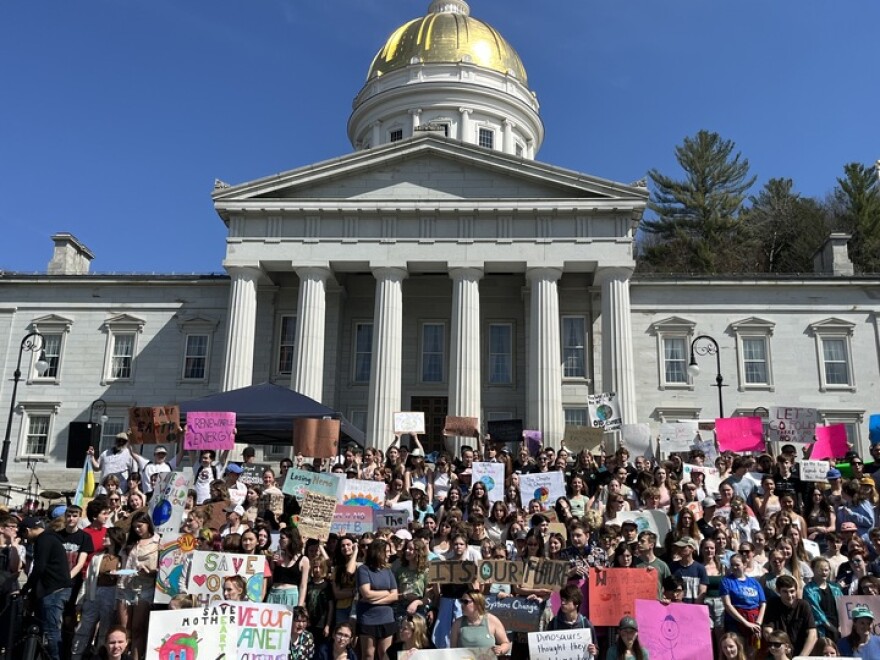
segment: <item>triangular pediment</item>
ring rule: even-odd
[[[689,333],[693,331],[696,326],[696,322],[677,316],[673,316],[651,324],[650,328],[653,333]]]
[[[145,320],[125,313],[112,316],[105,320],[104,325],[106,327],[117,327],[121,326],[128,327],[135,327],[140,328],[144,326],[146,322]]]
[[[69,327],[75,322],[71,319],[55,314],[51,314],[32,319],[31,324],[35,329],[39,329],[41,327],[60,326]]]
[[[215,190],[214,199],[220,212],[228,204],[266,200],[422,200],[491,199],[522,200],[545,199],[583,200],[586,209],[592,202],[605,203],[616,200],[638,204],[647,199],[647,189],[618,183],[428,134],[374,149],[356,152],[340,158],[276,175],[272,177]]]

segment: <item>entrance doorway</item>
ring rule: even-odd
[[[425,436],[421,439],[426,453],[445,449],[443,431],[445,418],[448,413],[448,397],[415,397],[411,398],[411,411],[424,412],[425,420]]]

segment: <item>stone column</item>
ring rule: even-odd
[[[240,267],[236,266],[227,268],[231,278],[228,319],[226,333],[226,348],[223,383],[223,392],[246,387],[252,385],[257,297],[257,284],[262,274],[262,269],[255,267]]]
[[[296,272],[300,280],[297,307],[297,318],[294,362],[291,386],[293,390],[320,402],[323,396],[324,349],[326,304],[326,282],[331,274],[328,269],[317,267],[298,268]]]
[[[515,144],[513,134],[514,122],[508,119],[503,119],[503,149],[504,153],[511,154],[515,154]]]
[[[470,143],[475,143],[470,134],[470,114],[474,111],[470,108],[461,107],[463,108],[459,108],[460,116],[458,135],[458,139],[463,142]]]
[[[417,129],[420,125],[420,116],[422,112],[421,107],[416,109],[412,109],[409,111],[411,115],[412,119],[411,124],[411,134],[415,135]]]
[[[375,121],[371,126],[371,134],[372,148],[376,148],[382,144],[382,121]]]
[[[632,329],[629,286],[632,269],[620,267],[599,269],[596,279],[601,283],[602,344],[602,369],[603,389],[607,392],[617,392],[623,423],[637,423],[634,365],[632,347]]]
[[[449,414],[455,416],[481,417],[481,366],[480,311],[479,282],[483,274],[481,270],[476,268],[454,268],[449,272],[453,282],[453,295],[451,321],[451,345],[449,365]],[[446,438],[447,449],[457,455],[463,444],[473,444],[473,439]]]
[[[383,267],[372,269],[376,281],[371,368],[368,403],[367,434],[367,445],[386,449],[393,438],[393,413],[401,410],[402,350],[402,282],[408,274],[404,268]]]
[[[543,431],[544,443],[558,448],[564,435],[564,415],[562,405],[562,375],[558,288],[557,284],[563,270],[554,268],[531,268],[525,273],[530,286],[530,321],[528,367],[529,390],[528,401],[528,427]]]

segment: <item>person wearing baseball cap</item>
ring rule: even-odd
[[[850,617],[852,621],[852,629],[850,634],[840,640],[838,649],[841,655],[869,659],[880,658],[880,636],[871,633],[875,618],[870,608],[864,605],[856,605],[850,612]]]
[[[648,660],[648,651],[643,649],[638,638],[638,625],[635,619],[630,616],[625,616],[620,621],[618,627],[618,637],[615,645],[610,648],[606,656],[606,660],[626,660],[632,658],[636,660]]]
[[[711,496],[706,496],[701,502],[702,516],[697,522],[697,527],[704,538],[711,537],[715,530],[711,523],[713,517],[717,508],[717,501]]]
[[[689,536],[683,536],[673,543],[674,551],[679,557],[678,561],[673,561],[669,566],[672,575],[682,579],[684,586],[684,602],[693,604],[702,602],[708,589],[709,579],[705,568],[700,562],[696,561],[695,557],[699,550],[699,544],[695,539]]]
[[[236,463],[228,463],[225,470],[224,477],[229,493],[229,498],[234,505],[243,505],[246,499],[247,493],[247,486],[239,478],[243,471],[242,467]]]
[[[247,523],[243,522],[245,515],[244,506],[232,504],[225,508],[227,522],[221,527],[220,532],[221,538],[231,534],[240,534],[248,529]]]

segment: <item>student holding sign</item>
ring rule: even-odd
[[[450,634],[451,648],[491,648],[496,655],[504,655],[510,652],[512,645],[508,639],[502,623],[496,616],[487,612],[485,596],[479,590],[469,590],[459,599],[463,615],[454,622]]]

